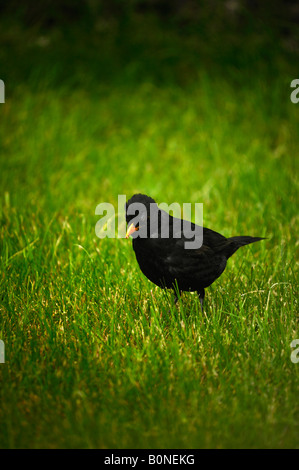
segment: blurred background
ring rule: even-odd
[[[261,201],[259,180],[272,172],[273,162],[284,161],[293,168],[294,142],[292,132],[292,118],[299,113],[290,100],[290,82],[297,76],[299,51],[298,32],[299,8],[297,2],[236,0],[221,1],[169,0],[58,1],[50,0],[39,3],[30,0],[25,3],[1,1],[1,76],[6,86],[6,105],[2,107],[2,183],[12,199],[17,199],[21,190],[26,190],[26,200],[33,203],[47,201],[48,208],[65,205],[88,209],[101,201],[115,202],[117,193],[130,195],[135,191],[147,192],[163,201],[204,201],[208,207],[211,197],[236,200],[236,191],[245,203],[245,196]],[[268,151],[272,153],[271,163],[265,158]],[[262,188],[263,200],[268,198]],[[285,147],[286,138],[290,147]]]

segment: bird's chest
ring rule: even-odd
[[[139,240],[140,243],[136,240],[133,241],[133,246],[137,261],[141,270],[146,277],[158,286],[163,287],[165,286],[165,268],[164,257],[161,255],[160,250],[150,244],[152,243],[147,243],[146,240]]]

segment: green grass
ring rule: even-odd
[[[169,66],[157,57],[156,80],[146,77],[147,68],[136,58],[126,70],[119,67],[110,85],[106,76],[99,82],[89,69],[86,78],[75,60],[73,75],[62,78],[64,59],[55,48],[55,36],[48,75],[45,71],[47,61],[43,48],[15,43],[16,64],[7,52],[6,103],[1,105],[1,218],[0,337],[6,345],[6,363],[0,365],[0,448],[77,448],[106,448],[297,447],[299,442],[299,364],[291,363],[291,340],[298,338],[298,193],[299,105],[291,104],[289,84],[294,77],[294,65],[287,65],[282,55],[274,56],[279,73],[267,75],[261,57],[257,65],[259,72],[242,64],[237,68],[227,66],[228,77],[188,56],[184,67],[185,50]],[[169,310],[171,295],[155,287],[140,272],[128,239],[97,239],[95,207],[102,202],[117,204],[118,193],[130,196],[136,192],[147,193],[159,202],[204,202],[204,225],[229,236],[248,235],[269,237],[265,241],[240,249],[229,261],[226,271],[207,291],[204,315],[195,294],[184,294],[178,309]],[[113,44],[102,60],[113,66]],[[73,44],[60,40],[62,49],[73,50]],[[34,52],[32,70],[25,53]],[[138,82],[138,66],[146,72]],[[170,71],[179,74],[172,80]]]

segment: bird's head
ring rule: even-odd
[[[135,232],[139,231],[141,236],[147,234],[149,229],[149,224],[150,214],[154,210],[158,210],[158,207],[154,199],[146,195],[142,194],[135,194],[127,201],[125,209],[126,213],[126,220],[128,227],[126,235],[126,239],[130,236],[135,237],[140,236]]]

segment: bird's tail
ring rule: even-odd
[[[249,244],[265,239],[266,238],[260,237],[242,236],[236,236],[234,237],[230,237],[229,240],[236,243],[238,246],[239,247]]]
[[[241,247],[261,240],[265,239],[264,237],[260,237],[242,236],[234,236],[236,237],[232,237],[228,238],[229,243],[228,248],[229,254],[229,258],[236,251]]]

